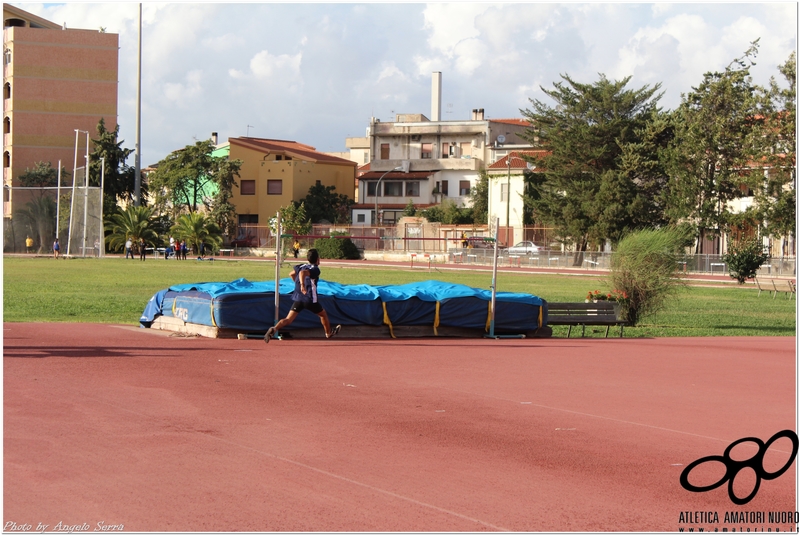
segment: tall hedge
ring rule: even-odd
[[[360,252],[350,238],[322,238],[315,241],[313,247],[317,249],[321,258],[326,259],[360,259]]]

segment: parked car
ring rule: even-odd
[[[516,244],[508,249],[508,253],[512,255],[521,255],[536,254],[539,252],[540,248],[531,241],[524,241]]]
[[[258,236],[243,236],[231,241],[230,245],[235,248],[238,247],[258,247]]]
[[[494,249],[494,239],[487,237],[478,237],[474,236],[467,238],[468,244],[471,248],[482,249]],[[504,248],[503,244],[499,242],[498,247],[500,248]]]

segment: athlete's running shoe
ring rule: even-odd
[[[331,333],[327,337],[327,339],[333,338],[335,336],[341,331],[341,325],[336,325],[336,327],[332,329]]]
[[[273,338],[274,332],[275,332],[275,328],[274,327],[270,327],[264,336],[264,341],[265,343],[269,343],[270,339]]]

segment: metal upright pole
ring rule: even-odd
[[[84,206],[83,229],[83,244],[82,257],[85,257],[85,253],[87,246],[87,223],[88,201],[89,173],[89,131],[85,131],[87,139],[84,172]]]
[[[142,5],[140,2],[139,7],[139,22],[138,45],[138,65],[137,88],[137,111],[136,134],[135,174],[134,206],[141,206],[141,80],[142,24]]]
[[[281,246],[282,224],[280,211],[278,211],[276,218],[276,229],[277,233],[276,246],[275,273],[275,308],[273,325],[277,324],[280,318],[279,314],[280,294],[279,296],[280,282],[280,265],[279,260],[281,253]]]
[[[104,196],[104,173],[105,157],[101,157],[101,175],[100,198],[100,215],[99,219],[100,227],[100,248],[98,252],[99,257],[104,257],[104,231],[103,218]]]
[[[60,199],[61,177],[61,166],[62,168],[61,160],[58,161],[57,182],[57,196],[56,203],[57,207],[56,222],[56,227],[55,238],[60,238],[59,234],[60,232]]]
[[[75,197],[76,191],[77,157],[77,153],[79,132],[78,128],[74,131],[76,132],[73,166],[73,177],[72,192],[70,206],[70,213],[68,230],[67,253],[68,257],[70,254],[71,240],[72,232],[71,232],[73,221]]]
[[[510,190],[511,168],[511,156],[509,152],[507,163],[508,170],[507,181],[507,195],[506,202],[507,200],[506,215],[506,236],[507,246],[509,247],[513,244],[513,240],[510,237],[510,226],[509,222],[510,210],[510,202],[511,194]]]

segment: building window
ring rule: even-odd
[[[441,192],[443,196],[448,196],[448,181],[444,179],[441,183]]]
[[[433,148],[432,143],[422,143],[421,156],[422,159],[431,159],[432,157],[432,152]]]
[[[501,197],[500,202],[507,202],[508,198],[508,185],[506,182],[505,184],[501,184]]]
[[[258,214],[238,214],[238,220],[239,225],[258,225]]]
[[[467,156],[471,156],[471,143],[469,142],[464,142],[460,143],[460,156],[463,157]]]
[[[467,180],[461,180],[463,181],[459,181],[459,195],[462,196],[466,196],[470,194],[470,182]]]
[[[380,157],[382,160],[386,160],[390,159],[390,145],[387,143],[383,143],[380,147]]]
[[[240,180],[240,189],[241,195],[255,195],[256,191],[255,180]]]
[[[402,197],[403,183],[401,182],[384,182],[383,185],[383,196],[387,196]]]
[[[441,158],[444,159],[449,157],[449,147],[450,147],[449,143],[444,142],[446,143],[442,143]]]
[[[365,223],[365,214],[357,214],[357,223]]]
[[[282,195],[282,180],[267,180],[267,195]]]
[[[3,167],[5,168],[9,168],[10,166],[10,152],[6,151],[4,153]]]
[[[416,197],[420,196],[420,182],[416,181],[409,181],[405,183],[405,197]]]
[[[377,182],[375,181],[370,181],[366,183],[367,187],[367,191],[366,195],[369,196],[375,196]]]
[[[389,225],[396,224],[398,212],[394,211],[382,211],[382,224]],[[399,212],[401,218],[402,212]]]
[[[9,117],[5,117],[4,120],[4,133],[6,134],[10,134],[11,132],[11,121]]]
[[[4,86],[4,99],[10,99],[11,97],[11,84],[7,82]]]

